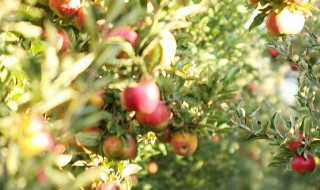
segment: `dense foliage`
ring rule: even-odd
[[[158,0],[85,0],[2,0],[0,4],[0,171],[0,189],[197,189],[263,189],[266,185],[270,188],[286,189],[317,188],[317,170],[310,174],[319,162],[319,111],[317,107],[319,100],[318,32],[317,3],[309,1],[274,1],[266,0],[245,2],[238,0],[217,1],[213,0],[180,0],[176,1]],[[285,12],[289,14],[288,18],[299,18],[302,24],[288,29],[281,25],[292,21],[273,23]],[[265,20],[266,27],[258,27]],[[309,166],[300,166],[304,162]]]

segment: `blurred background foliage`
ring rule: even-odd
[[[89,189],[88,185],[95,181],[115,181],[121,184],[123,189],[130,189],[132,181],[128,174],[135,174],[140,182],[133,189],[153,190],[172,189],[257,189],[318,189],[318,170],[307,176],[298,176],[290,172],[290,168],[269,168],[273,153],[279,152],[279,146],[271,146],[267,140],[246,141],[251,133],[242,130],[231,121],[239,113],[251,112],[261,107],[253,119],[266,122],[278,111],[286,121],[290,119],[290,115],[305,116],[300,111],[295,112],[291,107],[301,107],[294,96],[307,86],[315,92],[315,101],[317,106],[319,100],[312,76],[318,76],[318,43],[307,30],[296,36],[288,36],[275,39],[267,35],[263,25],[249,32],[248,27],[255,13],[246,0],[183,0],[169,1],[165,0],[93,1],[101,4],[104,8],[96,14],[91,1],[82,1],[90,9],[86,28],[79,30],[76,26],[74,18],[66,19],[56,16],[49,8],[46,0],[1,0],[0,5],[0,141],[1,150],[0,189]],[[156,140],[155,133],[139,128],[132,114],[125,111],[120,102],[119,92],[125,87],[144,76],[151,71],[159,84],[163,101],[169,104],[175,115],[170,127],[176,130],[182,128],[195,131],[199,137],[198,150],[192,155],[181,157],[173,153],[169,143],[162,143]],[[41,152],[35,156],[29,154],[32,150],[26,149],[23,140],[28,136],[20,127],[23,114],[44,115],[47,129],[56,141],[54,151]],[[123,134],[129,131],[139,142],[137,158],[125,161],[114,161],[101,156],[101,148],[100,141],[109,133]],[[171,30],[177,42],[178,48],[172,66],[168,68],[160,68],[149,65],[143,56],[146,49],[158,40],[157,35],[164,29]],[[96,20],[103,20],[102,32],[110,26],[130,26],[138,32],[139,36],[137,46],[133,47],[122,39],[101,40],[102,34],[96,26]],[[89,142],[95,144],[94,148],[87,150],[82,146],[77,145],[76,140],[82,130],[91,126],[97,126],[105,132],[100,136],[93,136]],[[70,37],[70,46],[68,52],[60,52],[55,49],[54,44],[57,28],[65,29]],[[103,97],[105,102],[102,109],[88,103],[91,96],[96,94],[99,89],[104,89]],[[307,29],[315,35],[319,36],[317,12],[307,23]],[[274,59],[269,56],[269,46],[277,49],[281,55]],[[150,170],[150,161],[159,166],[156,172]],[[301,68],[296,72],[291,67],[294,61]],[[316,163],[319,164],[318,149],[314,148]],[[286,131],[290,128],[278,124],[279,130]],[[44,31],[51,35],[47,37],[43,36]],[[121,52],[127,56],[121,57]]]

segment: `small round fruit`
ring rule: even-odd
[[[299,71],[301,69],[295,64],[291,64],[290,67],[292,71]]]
[[[33,156],[37,155],[44,151],[48,151],[53,149],[54,147],[54,141],[50,133],[46,132],[38,132],[40,133],[33,134],[24,138],[25,139],[21,140],[21,146],[22,150],[26,155]]]
[[[166,105],[160,102],[157,107],[152,113],[148,114],[137,112],[136,117],[138,122],[143,125],[147,126],[150,130],[155,131],[160,131],[166,128],[170,122],[172,113],[170,108]]]
[[[138,186],[139,182],[138,177],[137,179],[136,175],[130,175],[131,180],[132,184],[132,187],[134,187]]]
[[[217,135],[215,135],[212,140],[215,142],[218,142],[220,139],[221,138]]]
[[[24,133],[28,135],[32,134],[36,134],[45,130],[45,122],[44,118],[38,115],[21,115],[19,119],[19,129],[22,129]]]
[[[159,134],[156,134],[157,139],[161,142],[167,143],[165,142],[170,142],[171,138],[171,131],[169,127],[165,128],[161,133],[161,134],[157,135]]]
[[[269,48],[269,54],[274,60],[277,56],[278,58],[279,53],[276,49],[272,48]]]
[[[68,33],[63,29],[58,29],[57,34],[57,41],[53,42],[55,43],[54,45],[56,50],[58,51],[65,52],[68,48],[70,43],[70,39]]]
[[[150,174],[154,174],[158,172],[158,164],[156,162],[152,161],[153,162],[149,162],[147,165],[147,170]]]
[[[175,132],[171,139],[171,144],[173,151],[177,154],[181,156],[184,156],[188,154],[191,154],[196,150],[198,142],[197,136],[193,133],[189,131],[188,133],[183,133],[180,131],[176,131],[178,132]]]
[[[47,179],[46,174],[43,168],[42,168],[38,170],[37,175],[37,180],[40,185],[45,185],[47,183]]]
[[[302,144],[302,142],[298,141],[291,141],[289,142],[288,143],[288,149],[293,153],[297,155],[297,150]]]
[[[88,11],[85,6],[83,6],[79,8],[77,12],[76,21],[76,25],[78,29],[82,29],[85,26],[86,22],[86,18],[88,15]]]
[[[275,12],[271,11],[268,15],[266,20],[266,24],[267,30],[270,35],[278,36],[279,35],[286,34],[290,35],[291,34],[296,34],[300,32],[303,28],[305,23],[305,18],[302,12],[298,11],[291,12],[291,11],[287,9],[283,9],[280,13],[276,14]]]
[[[310,154],[307,155],[307,161],[303,156],[299,155],[295,156],[292,160],[291,165],[292,170],[297,174],[307,174],[312,172],[315,168],[315,161],[312,155]]]
[[[106,156],[112,159],[121,160],[125,160],[129,159],[135,155],[136,151],[136,143],[132,136],[128,134],[125,135],[120,137],[119,137],[115,135],[110,135],[104,140],[103,145],[103,151]]]
[[[89,16],[88,12],[88,8],[84,6],[83,6],[78,9],[76,17],[76,25],[79,30],[81,30],[85,27],[87,20],[88,16]],[[94,13],[97,12],[99,12],[101,10],[101,6],[97,3],[98,4],[94,4],[91,8],[92,8]],[[100,31],[101,31],[102,27],[103,27],[101,23],[97,22],[96,21],[97,30]]]
[[[143,83],[138,83],[133,87],[129,87],[125,88],[121,95],[121,100],[122,104],[127,110],[132,111],[136,111],[142,113],[146,113],[148,114],[153,112],[157,107],[160,101],[160,92],[159,88],[156,83],[152,82],[145,82]]]
[[[257,87],[256,83],[252,82],[248,85],[248,87],[250,92],[254,92],[255,91]]]
[[[107,40],[108,39],[112,37],[119,37],[123,38],[129,42],[130,42],[133,47],[135,47],[137,42],[138,36],[138,35],[135,31],[128,27],[124,26],[123,26],[113,30],[109,30],[104,34],[103,39]]]
[[[103,183],[99,185],[96,189],[97,190],[121,190],[121,188],[118,184],[110,182],[106,182],[108,183]]]
[[[295,131],[297,132],[295,133],[298,138],[302,141],[306,140],[305,139],[305,138],[299,131]]]
[[[76,14],[81,4],[81,1],[79,0],[49,0],[49,6],[53,12],[63,18],[71,17],[72,16]]]

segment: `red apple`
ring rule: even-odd
[[[156,134],[157,139],[161,142],[170,142],[171,138],[171,131],[169,127],[165,128],[161,133],[162,134]]]
[[[85,6],[83,6],[79,8],[77,12],[76,23],[76,25],[78,29],[82,29],[85,25],[86,21],[86,17],[88,16],[88,12]]]
[[[180,132],[182,131],[179,131],[175,132],[171,139],[171,144],[173,151],[177,154],[181,156],[185,156],[185,155],[193,153],[196,150],[198,142],[197,136],[193,133],[192,132],[184,133]]]
[[[279,35],[286,34],[290,35],[291,34],[296,34],[300,32],[303,28],[305,23],[305,18],[302,12],[298,11],[291,12],[290,10],[286,9],[285,9],[278,13],[278,14],[272,11],[269,13],[266,19],[266,24],[267,30],[270,35],[278,36]]]
[[[302,142],[298,141],[292,141],[288,142],[288,149],[293,153],[296,155],[297,155],[297,150],[302,144]]]
[[[135,176],[137,175],[130,175],[132,186],[133,187],[139,186],[138,185],[139,181],[137,177]]]
[[[156,162],[152,161],[153,162],[149,162],[147,165],[147,170],[150,174],[154,174],[158,172],[158,164]]]
[[[84,28],[86,24],[88,15],[88,11],[87,7],[83,6],[79,8],[77,12],[76,19],[76,25],[79,30],[80,30]],[[101,10],[101,6],[98,4],[94,4],[94,6],[92,6],[92,9],[94,9],[94,11],[99,11]],[[100,31],[101,31],[102,28],[102,24],[100,23],[96,23],[97,25],[97,30]]]
[[[297,132],[295,133],[298,138],[302,141],[306,140],[305,139],[305,138],[299,131],[295,131]]]
[[[216,134],[213,138],[213,139],[214,142],[218,142],[220,139],[221,138],[217,135]]]
[[[292,160],[291,165],[292,170],[297,174],[307,174],[312,172],[315,168],[315,161],[312,155],[310,154],[307,155],[307,161],[303,156],[299,155],[295,156]]]
[[[159,88],[156,83],[152,82],[144,82],[142,83],[138,83],[133,87],[129,87],[125,88],[121,95],[121,100],[122,104],[127,110],[132,111],[136,111],[142,113],[152,113],[157,107],[160,101],[160,92]]]
[[[42,169],[38,170],[37,175],[37,180],[40,185],[45,185],[47,183],[47,179],[46,174],[44,170],[45,169],[40,168]]]
[[[54,46],[58,52],[59,51],[63,52],[67,51],[70,43],[70,39],[68,34],[65,30],[61,29],[58,29],[57,33],[58,37],[57,36],[57,41],[54,42]]]
[[[33,156],[37,155],[44,151],[48,151],[53,149],[54,147],[54,141],[50,133],[46,132],[38,132],[40,133],[33,134],[29,136],[29,134],[20,141],[21,143],[22,153],[23,151],[26,155]]]
[[[104,140],[103,145],[103,151],[106,156],[111,158],[112,159],[125,160],[129,159],[134,156],[134,155],[136,152],[136,143],[132,136],[128,134],[125,135],[120,137],[119,137],[116,135],[110,135]]]
[[[274,60],[277,56],[278,57],[279,54],[277,50],[273,48],[270,47],[269,50],[269,54]]]
[[[24,133],[28,135],[36,134],[45,130],[45,122],[44,118],[38,115],[21,115],[19,119],[19,129],[23,130]]]
[[[65,18],[70,17],[76,14],[81,5],[81,1],[79,0],[49,0],[49,6],[53,12],[61,17]]]
[[[291,68],[292,71],[299,71],[300,68],[295,64],[291,64],[290,68]]]
[[[255,91],[257,86],[256,83],[252,82],[250,83],[249,83],[248,87],[250,92],[254,92]]]
[[[108,183],[103,183],[99,185],[96,189],[97,190],[121,190],[121,188],[117,183],[107,182]]]
[[[109,30],[104,34],[103,39],[107,40],[108,39],[114,37],[119,37],[123,38],[129,42],[130,42],[133,47],[135,47],[137,42],[138,36],[138,35],[135,31],[130,28],[126,26],[122,26],[114,30]]]
[[[138,122],[143,125],[147,126],[150,130],[156,131],[160,131],[166,128],[170,122],[172,113],[170,108],[166,105],[160,102],[157,107],[152,113],[148,114],[137,112],[136,117]]]

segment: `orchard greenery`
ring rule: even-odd
[[[148,189],[209,189],[214,186],[225,190],[238,183],[240,189],[248,188],[241,178],[229,178],[234,174],[248,173],[246,165],[239,166],[236,162],[250,159],[260,166],[269,161],[269,166],[280,166],[299,175],[312,173],[319,161],[319,109],[319,84],[318,48],[317,3],[312,1],[272,1],[266,0],[245,2],[238,0],[217,1],[213,0],[116,0],[2,0],[0,4],[0,157],[0,189]],[[299,85],[295,103],[289,106],[280,101],[273,89],[265,89],[258,94],[257,85],[273,77],[259,66],[258,57],[264,57],[262,49],[273,50],[270,69],[276,71],[287,61],[295,73]],[[249,145],[244,145],[244,140],[251,141],[262,138],[276,148],[272,149],[256,140]],[[273,151],[271,159],[259,158],[259,149],[265,149],[264,155]],[[251,21],[254,9],[260,13]],[[266,28],[256,27],[265,21]],[[296,26],[283,26],[294,22]],[[281,109],[291,110],[282,114]],[[247,179],[250,185],[257,183]],[[262,181],[260,187],[269,183]]]

